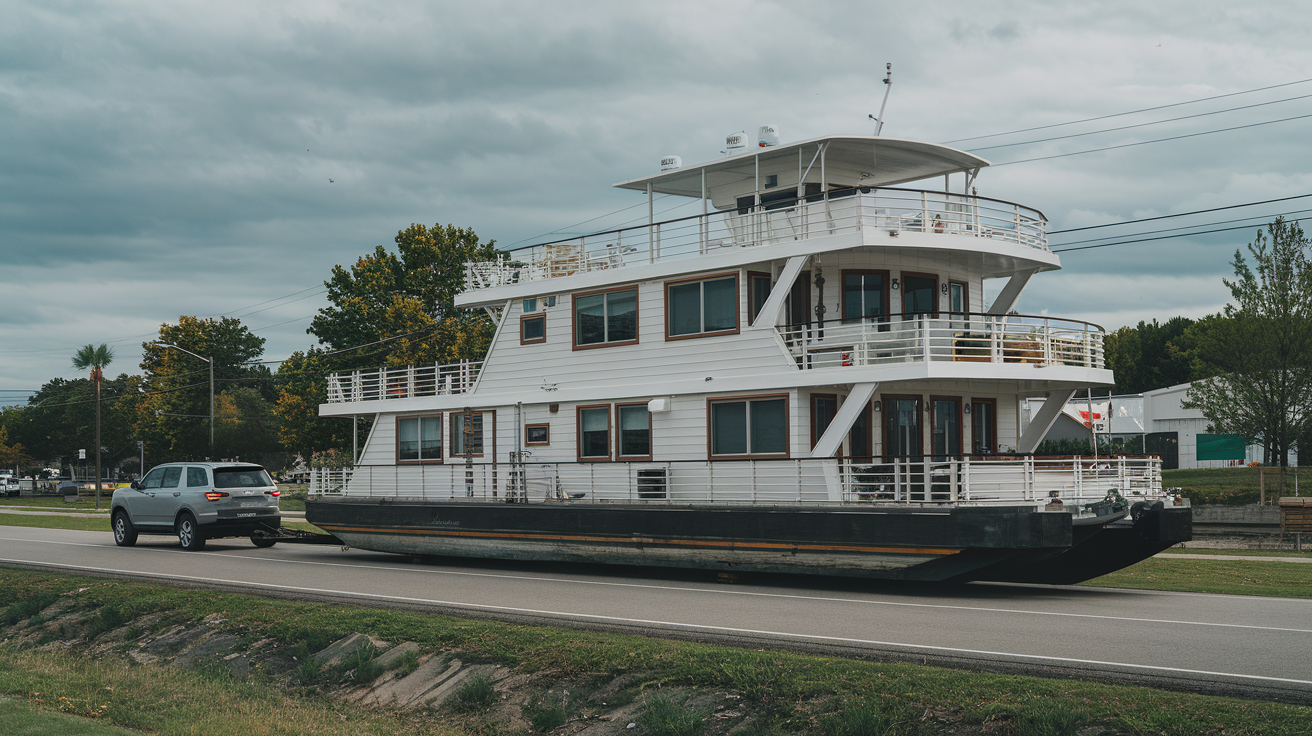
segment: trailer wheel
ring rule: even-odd
[[[138,533],[125,511],[120,510],[114,514],[112,523],[114,538],[117,545],[127,547],[134,546],[138,538]]]
[[[270,548],[276,544],[276,540],[256,536],[252,536],[251,541],[257,548]]]

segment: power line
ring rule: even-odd
[[[955,143],[1027,132],[1107,119],[1144,112],[1165,109],[1207,101],[1231,97],[1310,82],[1312,78],[1297,81],[1198,99],[1107,115],[1066,122],[1028,128],[1001,133],[984,135],[951,140],[944,143]]]
[[[528,241],[555,234],[560,234],[568,228],[571,228],[607,217],[638,207],[642,206],[647,203],[645,201],[604,214],[593,218],[559,228],[555,230],[527,237],[504,246],[498,249],[505,251],[509,251],[515,246]],[[676,195],[669,194],[665,194],[653,199],[653,202]]]
[[[1312,197],[1312,193],[1247,203],[1211,208],[1176,214],[1137,219],[1114,223],[1110,223],[1060,230],[1049,231],[1047,235],[1072,232],[1145,222],[1180,217],[1258,205],[1286,201],[1303,198]]]
[[[1146,235],[1218,225],[1242,222],[1253,220],[1263,220],[1269,222],[1271,218],[1280,217],[1308,212],[1312,212],[1312,208],[1293,211],[1234,219],[1230,220],[1210,222],[1172,228],[1134,233],[1129,235]],[[1053,245],[1053,247],[1064,247],[1077,244],[1127,237],[1126,234],[1111,236],[1106,236],[1077,241],[1072,241]]]
[[[1176,136],[1166,138],[1092,149],[1081,151],[992,164],[992,168],[1022,163],[1052,159],[1138,146],[1183,139],[1218,133],[1250,128],[1312,117],[1312,113],[1298,116],[1214,130]]]
[[[1239,226],[1187,233],[1182,233],[1148,238],[1144,238],[1091,245],[1087,245],[1073,248],[1055,249],[1051,251],[1054,253],[1061,253],[1085,250],[1134,243],[1154,241],[1214,233],[1250,229],[1252,225]],[[1312,218],[1298,218],[1287,222],[1299,222],[1312,220]]]
[[[969,149],[974,152],[1034,144],[1098,134],[1138,128],[1191,119],[1276,104],[1310,98],[1312,95],[1304,95],[1295,97],[1214,111],[1125,126],[1028,141],[996,145]]]

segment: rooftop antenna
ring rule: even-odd
[[[884,113],[891,87],[891,63],[886,63],[886,77],[882,80],[886,86],[884,95],[878,117],[874,116],[867,116],[876,122],[874,136],[879,136],[881,132],[884,122]]]

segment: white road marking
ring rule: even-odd
[[[913,649],[962,654],[1000,657],[1156,671],[1312,686],[1312,680],[1306,680],[1161,666],[983,650],[892,642],[844,637],[814,635],[632,618],[480,604],[465,603],[419,598],[253,582],[237,580],[68,565],[57,563],[41,563],[48,566],[110,573],[136,575],[228,585],[249,586],[306,593],[352,597],[461,608],[469,608],[565,618],[583,618],[621,623],[791,638],[801,638],[820,641]],[[0,562],[26,562],[21,560],[0,558]]]
[[[420,570],[399,565],[374,565],[297,560],[242,554],[239,559],[279,563],[336,567],[366,570],[385,570],[394,572],[471,577],[596,586],[604,586],[664,591],[730,595],[805,601],[831,602],[863,605],[1032,615],[1156,624],[1201,626],[1292,633],[1312,633],[1312,629],[1304,629],[1244,624],[1165,619],[988,607],[860,599],[711,588],[555,578],[551,577],[424,569]],[[175,549],[133,548],[133,550],[190,556],[198,553]],[[72,546],[103,547],[108,545],[41,540],[41,543]],[[0,541],[32,541],[26,540],[0,537]],[[1299,601],[1302,599],[1276,599],[1282,601]],[[46,564],[29,559],[31,563]]]

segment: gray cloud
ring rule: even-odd
[[[575,224],[640,202],[608,185],[652,170],[660,156],[675,153],[690,162],[717,157],[726,133],[772,121],[787,139],[870,130],[866,115],[877,110],[884,61],[896,64],[885,135],[939,141],[1068,121],[1299,79],[1312,64],[1292,3],[1037,3],[1015,0],[975,9],[948,2],[889,7],[867,3],[571,3],[226,3],[219,5],[7,2],[0,32],[0,312],[0,388],[33,386],[53,375],[71,375],[67,356],[81,343],[117,340],[121,366],[136,366],[137,342],[180,314],[217,315],[309,287],[412,222],[460,224],[507,245],[543,233],[612,227],[642,214],[638,209]],[[1039,207],[1058,229],[1312,192],[1305,121],[985,170],[980,193]],[[1064,271],[1035,279],[1021,307],[1118,324],[1216,310],[1228,297],[1220,282],[1235,248],[1252,239],[1248,231],[1067,254]],[[1303,101],[1143,129],[985,152],[999,163],[1312,112]],[[318,296],[251,315],[275,358],[309,345],[305,318],[323,303]],[[1312,91],[1309,85],[1182,108],[1203,111]],[[1114,126],[1127,118],[1057,129],[1073,133]],[[989,144],[1047,137],[1040,132],[989,139]],[[1179,114],[1164,110],[1131,118],[1138,123]]]

